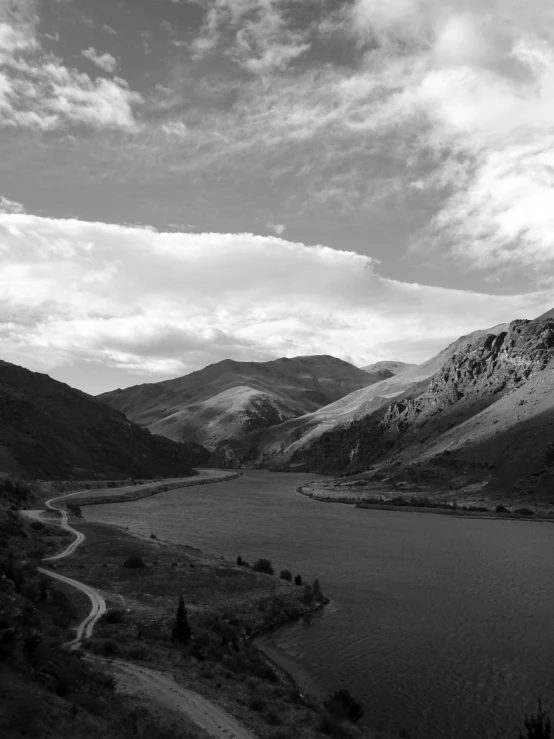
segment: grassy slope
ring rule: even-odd
[[[376,382],[381,379],[343,361],[329,356],[315,356],[283,359],[260,363],[225,360],[183,377],[159,383],[143,385],[102,394],[100,399],[125,413],[131,419],[169,438],[178,439],[195,438],[212,447],[222,438],[239,437],[244,433],[257,428],[264,428],[288,419],[313,411],[354,391]]]
[[[81,479],[166,476],[187,474],[191,467],[206,461],[205,451],[197,445],[183,445],[155,436],[127,420],[122,414],[91,397],[43,374],[36,373],[0,360],[0,471],[27,478],[62,479],[74,478]]]

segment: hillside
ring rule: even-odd
[[[477,331],[468,336],[462,337],[425,363],[409,367],[398,374],[354,392],[314,412],[280,424],[262,432],[253,432],[243,439],[222,442],[212,456],[212,464],[228,467],[238,467],[244,465],[286,467],[294,460],[301,464],[303,450],[307,450],[324,434],[358,420],[362,422],[390,404],[393,398],[400,397],[405,393],[418,394],[423,392],[433,376],[447,363],[460,347],[489,333],[499,333],[506,329],[506,324],[484,331]]]
[[[552,479],[554,472],[554,318],[548,316],[532,321],[514,321],[503,331],[475,337],[460,345],[422,392],[409,391],[389,405],[368,417],[335,429],[319,437],[310,447],[293,455],[290,464],[332,473],[358,472],[372,468],[376,480],[387,480],[389,484],[406,483],[469,491],[475,486],[486,496],[503,494],[506,498],[552,499]]]
[[[417,366],[418,365],[395,361],[389,361],[385,360],[363,367],[362,369],[370,374],[375,375],[382,379],[387,379],[396,375],[401,374]]]
[[[158,434],[174,440],[194,440],[212,449],[223,439],[240,439],[250,432],[267,428],[313,411],[355,391],[377,382],[381,379],[337,358],[323,355],[286,358],[260,363],[225,360],[183,377],[153,384],[146,384],[102,394],[98,399],[124,413],[128,418]]]
[[[178,444],[154,435],[127,420],[124,415],[89,396],[49,377],[0,360],[0,474],[12,474],[24,479],[99,479],[137,477],[180,476],[190,473],[191,468],[206,461],[206,451],[198,445]]]

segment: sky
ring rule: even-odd
[[[309,354],[331,354],[361,366],[385,359],[421,363],[461,335],[518,318],[533,318],[554,306],[554,5],[550,0],[88,0],[0,0],[0,357],[92,393],[179,376],[226,358],[253,362]]]

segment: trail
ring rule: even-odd
[[[220,707],[193,691],[182,687],[173,680],[152,669],[119,660],[106,660],[101,660],[119,674],[118,686],[133,693],[142,692],[148,697],[170,709],[184,714],[196,724],[216,739],[257,739],[254,735]],[[90,638],[98,620],[106,611],[106,603],[100,592],[88,585],[45,568],[39,567],[41,573],[77,589],[86,595],[91,600],[91,610],[84,620],[78,625],[75,638],[64,645],[71,650],[79,649],[83,639]],[[69,523],[67,511],[54,503],[76,495],[90,492],[86,489],[44,501],[46,508],[61,514],[61,523],[47,522],[67,530],[75,536],[74,541],[60,553],[43,559],[44,562],[59,560],[71,555],[85,540],[85,535],[72,527]],[[21,511],[30,519],[41,521],[43,510]]]

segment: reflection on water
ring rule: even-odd
[[[277,632],[269,645],[299,669],[304,682],[312,677],[313,690],[325,692],[346,686],[365,704],[367,721],[376,726],[407,730],[413,739],[516,739],[524,712],[533,710],[539,694],[554,713],[554,593],[551,586],[554,576],[554,526],[539,523],[468,519],[384,511],[359,511],[347,506],[318,503],[294,493],[294,489],[314,476],[253,471],[238,480],[174,491],[136,502],[90,508],[84,513],[88,519],[117,522],[136,532],[187,544],[233,559],[239,554],[249,561],[267,555],[277,570],[286,567],[309,581],[318,577],[332,602],[323,615],[308,622],[299,621]]]

